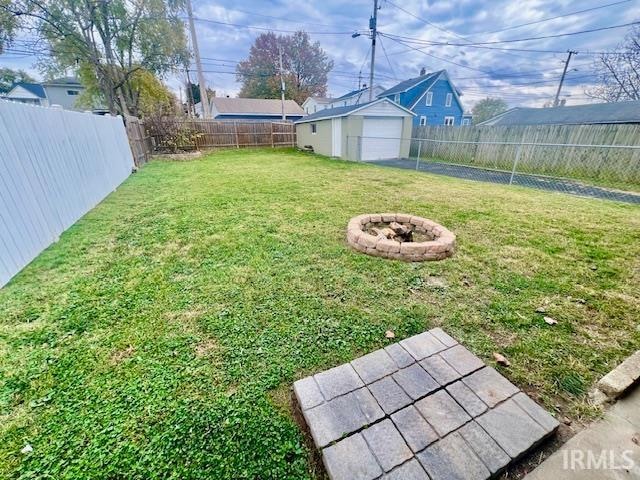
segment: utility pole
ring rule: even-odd
[[[190,29],[191,36],[195,59],[199,85],[202,109],[204,118],[210,118],[210,111],[206,87],[197,40],[192,9],[191,0],[186,0],[186,4]]]
[[[378,0],[374,0],[374,8],[373,15],[370,19],[370,26],[372,44],[371,47],[371,56],[370,75],[368,89],[369,87],[369,101],[373,101],[373,88],[374,76],[375,54],[377,31],[377,22]]]
[[[189,66],[187,66],[185,70],[186,72],[186,77],[187,93],[188,115],[190,117],[195,117],[193,110],[194,110],[194,106],[192,86],[189,73]]]
[[[563,63],[565,63],[563,72],[560,81],[556,94],[553,106],[556,107],[559,105],[559,99],[561,91],[564,81],[572,55],[579,53],[576,51],[568,50],[568,55],[567,60]]]
[[[281,89],[281,102],[282,120],[286,122],[285,107],[285,84],[283,76],[283,64],[282,49],[280,44],[279,47],[279,67],[280,71]]]

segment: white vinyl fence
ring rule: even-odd
[[[0,100],[0,286],[5,284],[44,249],[58,239],[59,235],[95,206],[125,180],[132,171],[133,160],[122,119],[118,117],[102,116],[53,108],[47,108]]]

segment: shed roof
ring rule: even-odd
[[[412,116],[416,114],[398,104],[386,98],[382,98],[368,102],[359,104],[336,107],[329,109],[327,109],[308,115],[297,121],[294,123],[305,123],[311,121],[318,121],[316,120],[335,118],[345,116],[368,107],[377,103],[387,102],[401,110],[405,115],[408,114]]]
[[[220,97],[215,97],[211,99],[211,105],[215,107],[219,114],[223,114],[228,115],[232,114],[249,115],[282,115],[282,109],[281,100],[277,99],[232,98]],[[285,100],[285,115],[305,115],[304,110],[293,100]]]
[[[546,108],[532,108],[516,107],[477,125],[499,125],[503,126],[514,125],[575,124],[601,124],[624,123],[640,123],[640,101],[624,101],[624,102],[592,104]]]

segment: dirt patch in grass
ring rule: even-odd
[[[116,351],[110,355],[109,359],[110,365],[117,365],[121,363],[125,360],[133,356],[135,352],[135,348],[131,345],[123,349]]]

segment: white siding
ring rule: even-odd
[[[411,114],[405,111],[391,103],[387,101],[382,101],[384,102],[379,102],[367,107],[354,113],[354,115],[375,116],[395,116],[393,117],[411,116]]]
[[[133,161],[124,126],[121,118],[47,108],[0,100],[0,287],[6,283],[62,233],[115,189],[131,172]]]

